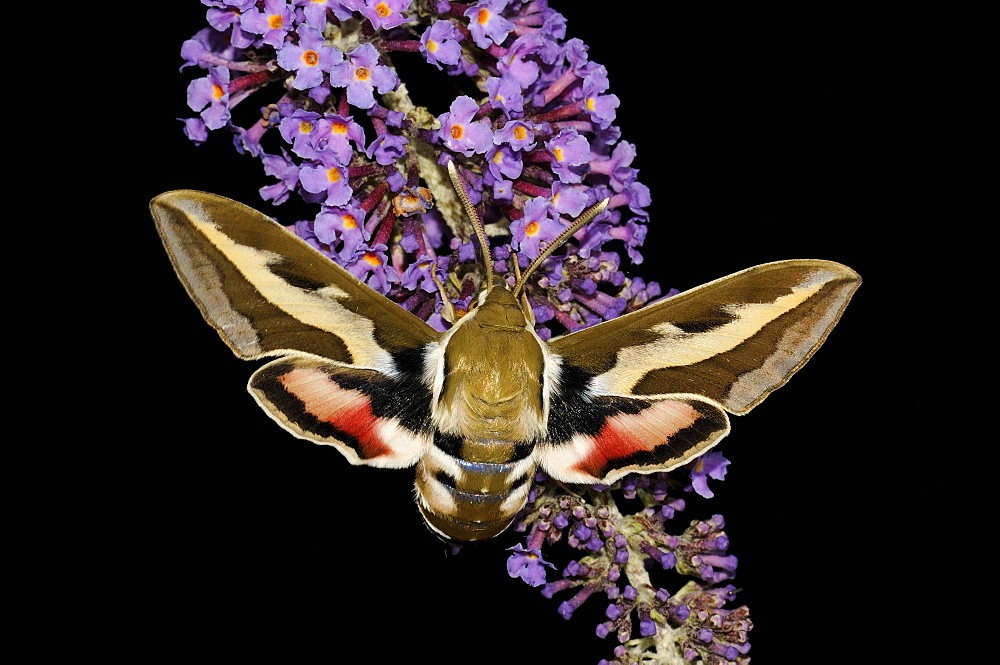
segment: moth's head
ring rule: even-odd
[[[516,255],[512,254],[511,261],[515,271],[516,281],[512,288],[505,282],[495,280],[489,245],[482,223],[469,198],[464,183],[453,162],[449,161],[447,166],[452,183],[474,228],[484,259],[485,285],[477,301],[479,308],[488,303],[506,303],[508,299],[513,306],[518,306],[518,301],[525,317],[533,321],[530,307],[524,294],[525,284],[529,278],[552,252],[563,244],[577,231],[605,210],[609,199],[604,199],[586,210],[543,249],[522,273],[519,268]]]

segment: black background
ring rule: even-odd
[[[739,567],[736,580],[754,621],[751,656],[759,663],[835,662],[893,647],[896,616],[929,591],[930,579],[912,573],[939,565],[923,559],[916,529],[943,525],[945,474],[923,451],[941,446],[932,427],[920,437],[899,430],[897,358],[911,354],[898,325],[902,296],[929,287],[898,268],[897,255],[912,253],[914,197],[923,196],[908,179],[925,143],[916,142],[915,71],[924,65],[897,41],[897,26],[873,16],[712,11],[699,15],[671,10],[610,20],[579,3],[552,3],[568,20],[568,35],[589,43],[591,60],[607,65],[624,139],[638,145],[639,179],[653,190],[650,229],[638,275],[683,290],[761,262],[790,258],[825,258],[856,269],[866,281],[822,351],[782,390],[735,425],[721,449],[732,462],[712,501],[698,503],[676,520],[678,532],[690,520],[722,512]],[[317,650],[334,662],[399,662],[410,656],[432,656],[437,663],[593,663],[610,656],[615,642],[593,636],[605,604],[596,596],[569,622],[556,613],[557,602],[505,574],[506,549],[522,539],[510,533],[452,556],[424,526],[412,500],[412,472],[351,467],[335,450],[291,438],[260,411],[243,387],[254,366],[234,358],[188,300],[163,252],[146,207],[154,194],[189,187],[231,196],[279,216],[255,192],[269,182],[257,160],[237,154],[222,131],[197,148],[183,136],[178,118],[189,117],[184,91],[195,70],[178,73],[180,44],[205,25],[203,5],[177,2],[152,25],[122,25],[125,69],[109,75],[120,112],[102,122],[97,138],[115,166],[98,172],[89,195],[102,202],[111,182],[114,201],[90,232],[109,272],[101,281],[106,310],[97,363],[92,423],[107,434],[91,489],[101,500],[100,525],[85,536],[120,610],[107,619],[119,628],[94,639],[114,651],[125,632],[141,654],[252,656],[276,648],[286,662]],[[873,652],[866,640],[875,633],[884,640]],[[447,97],[432,112],[446,111]]]

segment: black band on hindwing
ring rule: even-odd
[[[576,433],[595,435],[600,431],[608,417],[622,412],[630,407],[624,405],[620,408],[595,401],[589,391],[593,375],[576,366],[564,361],[562,364],[558,382],[552,386],[548,423],[548,440],[553,443],[568,441]]]
[[[718,434],[727,428],[727,420],[723,412],[710,404],[698,401],[691,401],[687,403],[698,412],[699,416],[692,425],[678,431],[671,436],[668,442],[648,450],[641,450],[629,455],[608,460],[604,471],[605,475],[616,469],[636,466],[643,467],[652,467],[662,464],[664,460],[684,458],[690,449],[703,444],[708,440],[714,440]]]
[[[320,420],[305,410],[305,405],[301,399],[284,388],[280,380],[281,376],[295,369],[295,363],[290,360],[272,363],[262,368],[253,377],[251,387],[263,393],[288,422],[305,432],[324,438],[336,439],[354,450],[364,459],[363,448],[358,440],[327,421]]]
[[[375,370],[355,368],[331,363],[315,367],[328,376],[330,381],[341,389],[356,391],[369,397],[369,407],[373,416],[380,419],[396,419],[402,427],[415,433],[423,432],[430,428],[430,411],[431,391],[422,383],[422,349],[393,353],[397,373],[394,377]],[[298,368],[297,360],[290,359],[282,362],[275,362],[260,369],[253,379],[252,387],[264,393],[267,397],[289,421],[306,431],[322,436],[342,440],[351,447],[355,447],[355,440],[328,422],[319,420],[306,411],[302,399],[284,389],[280,377]]]

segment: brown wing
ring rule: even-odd
[[[594,377],[590,386],[597,392],[625,396],[696,394],[710,398],[734,414],[746,413],[800,369],[827,337],[862,280],[853,270],[837,263],[818,260],[791,260],[760,265],[716,280],[625,316],[552,340],[551,349],[568,363]]]
[[[359,281],[355,277],[262,213],[230,199],[198,191],[174,191],[157,196],[151,203],[153,217],[178,276],[208,322],[239,357],[247,359],[301,352],[349,364],[383,370],[392,365],[388,354],[418,348],[438,339],[439,334],[423,321]]]

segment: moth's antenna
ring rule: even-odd
[[[468,196],[465,184],[452,161],[448,161],[448,170],[453,186],[461,201],[466,212],[473,224],[483,255],[486,271],[486,290],[490,290],[493,285],[494,277],[493,264],[489,246],[489,242],[485,234],[482,222],[475,210]]]
[[[529,277],[553,251],[563,244],[568,238],[602,212],[607,206],[609,199],[605,198],[583,212],[575,221],[544,248],[519,277],[513,290],[514,297],[518,297]]]

